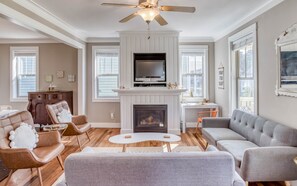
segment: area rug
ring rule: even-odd
[[[164,147],[127,147],[127,149],[126,153],[142,153],[167,152],[167,150],[166,146],[162,146]],[[86,147],[82,150],[87,153],[90,152],[109,153],[121,153],[122,151],[122,147]],[[172,147],[172,152],[196,152],[203,151],[197,146],[173,146],[172,144],[171,149]],[[51,185],[54,186],[58,186],[58,182],[59,183],[64,180],[64,173]]]

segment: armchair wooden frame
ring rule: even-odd
[[[88,131],[91,127],[92,126],[88,123],[87,118],[85,115],[78,115],[76,116],[72,116],[72,122],[67,122],[68,126],[64,133],[63,132],[63,136],[76,136],[76,137],[80,150],[82,150],[82,146],[80,141],[79,136],[85,133],[90,141],[90,137],[89,136]],[[56,115],[64,109],[69,110],[69,109],[68,105],[66,101],[62,101],[55,104],[50,105],[46,105],[46,108],[49,115],[53,124],[60,124],[60,123]]]
[[[39,141],[36,148],[31,150],[24,148],[15,148],[13,149],[9,147],[9,132],[14,129],[18,127],[23,122],[27,123],[30,125],[34,126],[33,121],[31,114],[27,111],[22,111],[24,112],[17,113],[6,118],[0,120],[0,130],[6,131],[0,134],[1,141],[0,142],[0,157],[2,158],[3,162],[7,168],[11,169],[5,185],[8,185],[10,179],[13,173],[18,169],[37,168],[38,177],[41,186],[43,185],[41,173],[41,167],[56,158],[57,158],[62,169],[64,169],[63,163],[62,159],[60,155],[64,149],[64,145],[62,144],[60,135],[58,131],[44,132],[39,133]]]

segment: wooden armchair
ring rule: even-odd
[[[64,150],[64,146],[61,142],[60,134],[56,131],[50,132],[45,132],[39,133],[39,141],[36,148],[31,151],[31,150],[24,148],[9,148],[9,133],[10,131],[19,127],[22,122],[26,123],[34,127],[33,119],[31,115],[28,111],[23,111],[0,120],[0,156],[5,166],[11,170],[7,179],[6,184],[7,185],[12,175],[17,169],[36,168],[41,186],[43,185],[40,167],[48,163],[53,159],[57,158],[63,170],[64,169],[62,160],[59,154]]]
[[[77,141],[80,148],[81,150],[81,144],[79,139],[79,135],[86,133],[87,136],[90,141],[90,138],[88,134],[88,130],[92,127],[91,126],[87,121],[87,117],[84,115],[79,115],[77,116],[72,116],[72,122],[67,123],[68,125],[67,129],[65,131],[63,134],[63,136],[75,136],[77,137]],[[57,117],[57,114],[61,112],[63,109],[68,110],[70,110],[66,101],[62,101],[55,104],[45,106],[53,124],[58,124],[60,123]]]

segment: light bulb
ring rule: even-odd
[[[147,22],[148,20],[149,22],[152,21],[158,14],[159,16],[159,12],[158,9],[150,8],[146,8],[139,10],[138,13],[144,20],[145,21]]]

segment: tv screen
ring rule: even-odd
[[[158,81],[165,81],[165,61],[163,60],[136,60],[135,63],[135,76],[136,80],[138,80],[144,78],[156,78],[161,79]]]

